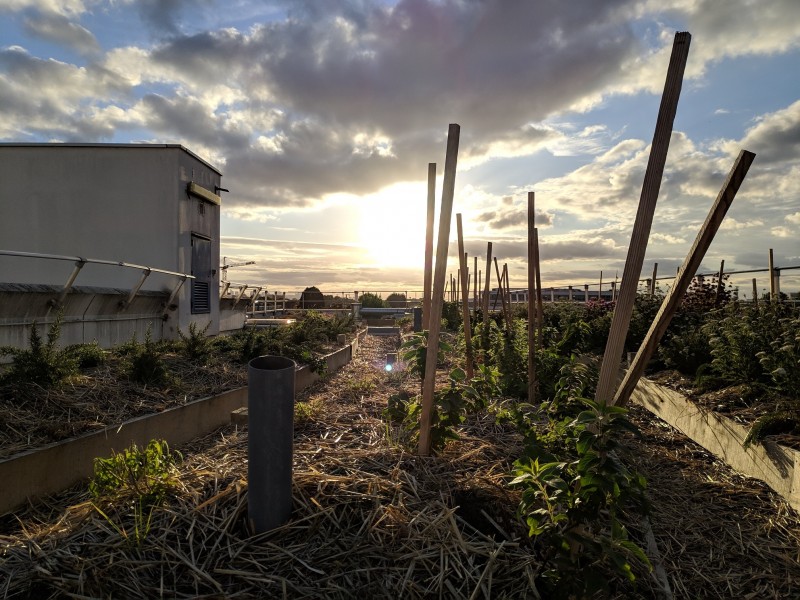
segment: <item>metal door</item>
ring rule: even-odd
[[[199,314],[210,313],[211,309],[210,297],[212,278],[212,264],[211,240],[193,234],[191,238],[192,252],[191,273],[195,278],[191,283],[191,314]]]

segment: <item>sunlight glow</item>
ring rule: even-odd
[[[366,251],[365,262],[388,267],[414,267],[423,268],[426,219],[427,189],[423,182],[392,185],[362,199],[357,244],[364,247]]]

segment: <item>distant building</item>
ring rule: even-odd
[[[221,171],[180,145],[148,144],[0,144],[0,251],[11,251],[0,257],[0,344],[25,345],[31,322],[50,322],[59,309],[64,311],[64,343],[97,340],[106,347],[127,340],[136,332],[141,340],[148,327],[154,338],[176,338],[178,328],[186,331],[191,322],[202,328],[209,323],[208,335],[220,332],[219,265],[220,194]],[[57,256],[125,263],[148,267],[152,270],[61,259]],[[51,255],[51,259],[19,255],[18,253]],[[183,282],[182,273],[194,277]]]

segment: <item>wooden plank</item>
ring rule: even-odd
[[[509,322],[506,304],[506,299],[504,291],[504,279],[500,271],[497,259],[495,256],[494,261],[495,271],[498,282],[498,295],[500,296],[502,313],[507,327],[506,331],[510,333],[511,327],[510,329]]]
[[[440,214],[435,267],[432,292],[432,298],[425,368],[425,377],[423,383],[423,396],[420,423],[420,436],[418,446],[418,454],[425,456],[429,455],[431,450],[431,440],[430,433],[434,396],[436,371],[443,304],[449,242],[460,132],[460,126],[456,124],[449,124]]]
[[[726,417],[700,408],[678,392],[642,378],[633,395],[633,400],[689,437],[741,473],[761,480],[786,499],[795,510],[800,510],[800,452],[768,440],[744,448],[743,443],[748,433],[748,429]]]
[[[657,261],[654,265],[652,277],[651,281],[650,286],[649,294],[651,297],[655,295],[656,283],[658,265]]]
[[[479,279],[480,275],[478,269],[478,262],[477,255],[473,257],[474,261],[473,274],[473,314],[477,322],[478,299]]]
[[[622,405],[627,402],[646,366],[656,349],[681,301],[704,257],[705,253],[710,245],[746,174],[755,157],[753,153],[743,150],[737,158],[728,176],[696,238],[694,243],[680,269],[675,283],[666,295],[658,312],[630,367],[627,371],[614,398],[614,404]]]
[[[433,270],[433,243],[435,208],[435,193],[436,171],[436,163],[428,163],[428,170],[427,207],[425,249],[424,266],[423,315],[422,326],[424,330],[428,330],[430,317]]]
[[[612,320],[595,396],[597,402],[605,403],[612,400],[621,358],[635,300],[639,276],[641,272],[665,164],[690,44],[691,36],[688,32],[677,32],[675,37],[654,135],[629,249],[622,277],[622,285]]]
[[[469,285],[467,275],[467,258],[464,247],[462,221],[462,217],[461,213],[457,213],[456,217],[461,279],[462,283],[461,287],[462,313],[463,324],[466,352],[466,375],[470,381],[474,376],[474,359],[471,338],[471,329],[469,305]]]
[[[774,249],[770,248],[768,258],[768,266],[770,289],[770,302],[777,302],[778,298],[774,265],[774,259],[773,250]]]
[[[527,301],[528,320],[527,325],[528,357],[527,371],[528,379],[527,395],[529,403],[534,404],[536,399],[536,391],[538,386],[536,376],[536,337],[535,332],[536,314],[536,306],[534,293],[535,283],[535,261],[534,240],[535,218],[535,192],[528,192],[528,228],[527,251],[527,284],[528,288]]]

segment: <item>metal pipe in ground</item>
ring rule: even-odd
[[[255,533],[262,533],[280,526],[290,518],[292,507],[292,493],[293,426],[296,364],[292,359],[275,356],[261,356],[250,361],[248,369],[248,513]]]

